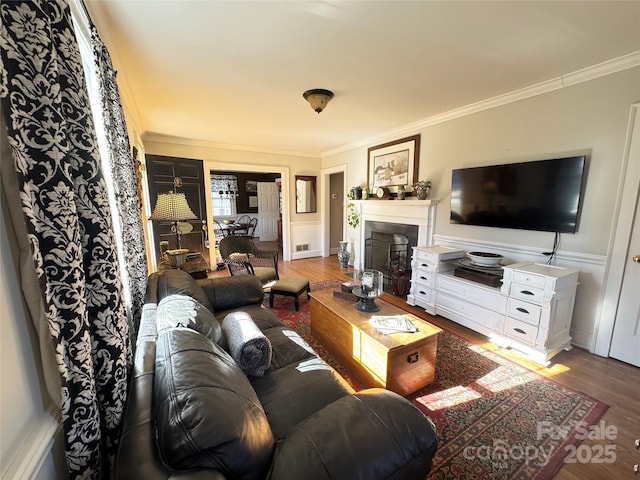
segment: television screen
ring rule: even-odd
[[[498,165],[457,169],[452,170],[451,215],[451,223],[495,227],[567,233],[575,233],[578,223],[586,159],[585,155],[564,158]]]

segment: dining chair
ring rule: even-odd
[[[255,237],[255,231],[257,226],[258,220],[259,219],[255,217],[251,219],[249,228],[248,229],[247,236],[251,237],[251,238]]]

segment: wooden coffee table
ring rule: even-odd
[[[372,314],[355,310],[352,301],[334,297],[332,289],[311,292],[311,334],[345,366],[351,375],[365,387],[382,387],[406,396],[431,383],[435,375],[437,339],[441,329],[378,298],[375,303],[382,308],[372,315],[406,315],[420,329],[414,333],[405,333],[381,334],[367,322]]]

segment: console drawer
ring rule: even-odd
[[[519,271],[514,271],[512,277],[513,282],[522,284],[528,286],[540,288],[544,289],[546,280],[545,276]]]
[[[537,327],[513,318],[511,317],[507,317],[504,331],[505,335],[527,344],[534,345],[536,340],[538,329]]]
[[[420,306],[425,306],[422,304],[433,304],[435,297],[433,289],[427,288],[421,284],[417,283],[411,287],[411,293],[416,303],[420,302]]]
[[[422,270],[417,270],[414,274],[414,278],[411,280],[428,288],[435,288],[435,274],[428,273]]]
[[[516,283],[512,283],[510,289],[510,297],[512,297],[520,299],[538,304],[543,304],[545,291],[539,288],[535,288],[530,286]]]
[[[507,315],[518,319],[537,327],[540,320],[542,308],[540,306],[514,298],[509,298],[507,304]]]
[[[436,303],[438,308],[444,311],[453,313],[468,319],[477,324],[482,325],[492,331],[502,331],[504,323],[504,316],[496,312],[468,302],[461,301],[460,299],[449,296],[438,291]]]
[[[499,314],[506,314],[506,297],[498,291],[490,287],[478,286],[466,281],[444,275],[438,275],[437,280],[437,290],[441,291],[457,296],[466,301],[494,311]]]

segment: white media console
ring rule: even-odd
[[[530,262],[524,262],[503,266],[504,273],[501,286],[493,287],[453,275],[458,261],[466,255],[464,250],[441,246],[421,246],[413,248],[411,289],[406,301],[411,305],[423,307],[427,313],[444,317],[489,337],[497,345],[516,349],[526,354],[534,361],[547,366],[551,358],[562,350],[569,350],[571,346],[570,326],[578,281],[578,270]]]

